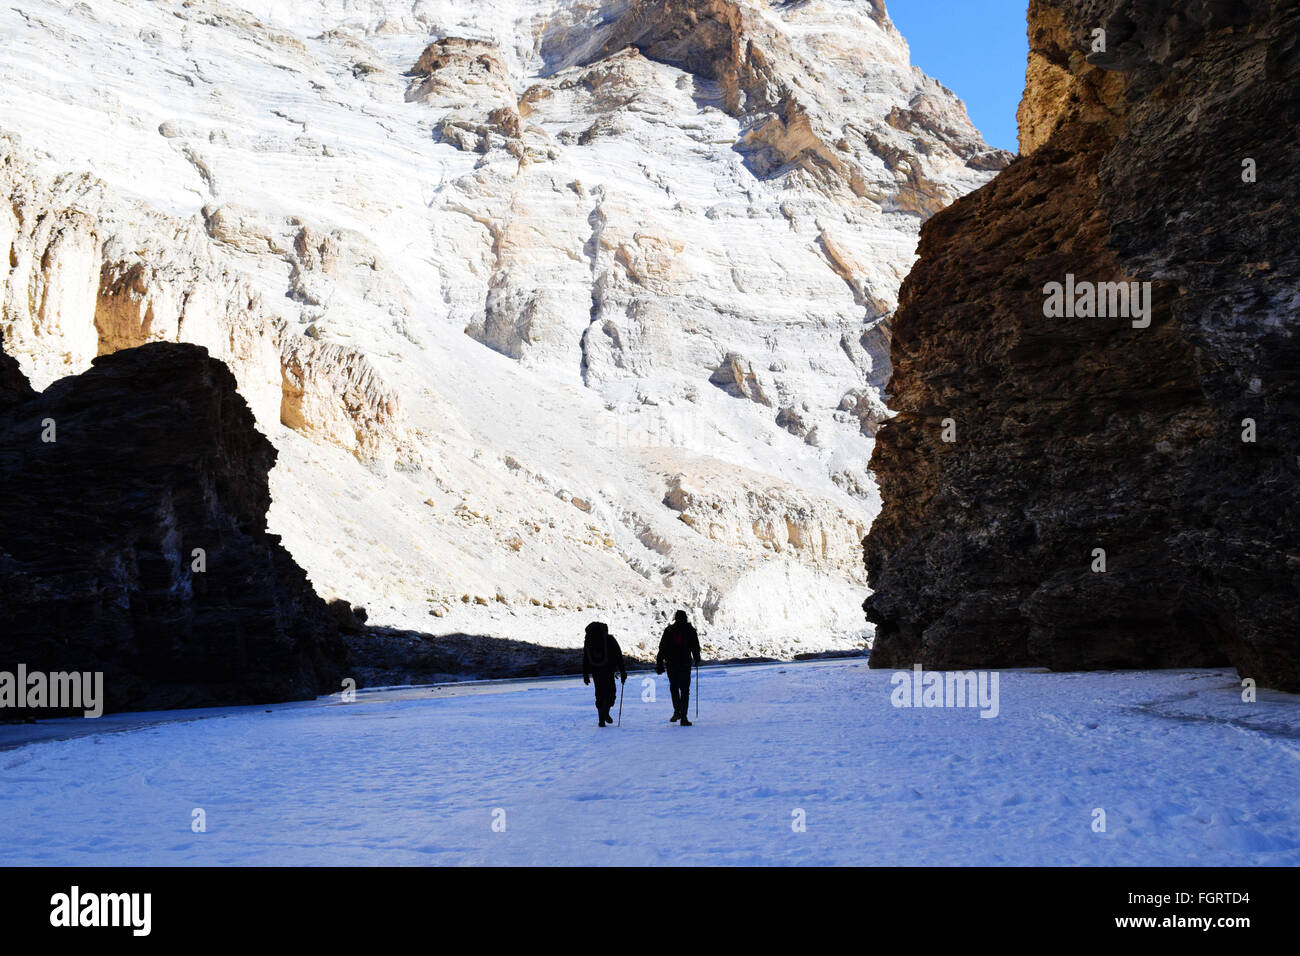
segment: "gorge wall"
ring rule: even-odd
[[[1295,214],[1300,165],[1293,139],[1300,122],[1300,12],[1292,2],[1180,3],[1127,0],[1031,0],[1027,86],[1020,111],[1021,157],[990,183],[933,217],[922,229],[918,262],[903,285],[893,327],[890,403],[900,413],[880,429],[871,462],[885,503],[864,544],[871,594],[864,607],[877,632],[872,666],[1084,668],[1235,665],[1242,675],[1274,687],[1300,691],[1300,218]],[[1150,318],[1045,315],[1047,283],[1063,283],[1151,282]]]
[[[13,674],[21,663],[30,672],[103,671],[106,710],[145,709],[255,703],[305,698],[338,690],[347,660],[340,629],[355,628],[350,607],[327,607],[266,524],[274,449],[259,431],[229,369],[196,345],[155,343],[97,358],[87,372],[61,379],[39,394],[33,392],[12,358],[0,351],[0,635],[0,670]]]
[[[690,607],[719,656],[782,655],[863,644],[861,538],[879,503],[867,462],[884,409],[890,315],[924,218],[990,179],[1011,157],[984,144],[955,95],[910,65],[907,46],[878,0],[682,0],[158,0],[21,0],[0,10],[0,320],[8,348],[36,389],[88,368],[94,357],[153,342],[193,342],[227,365],[277,455],[269,523],[323,596],[364,604],[376,626],[565,644],[596,614],[652,642],[655,610]]]

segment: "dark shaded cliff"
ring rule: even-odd
[[[1295,2],[1180,3],[1113,0],[1034,0],[1029,8],[1030,60],[1020,118],[1023,156],[989,184],[930,219],[922,231],[919,261],[904,284],[894,322],[891,404],[900,414],[881,429],[871,464],[880,480],[885,506],[864,543],[872,594],[864,608],[877,629],[873,666],[1046,666],[1060,669],[1231,664],[1263,684],[1300,691],[1300,283],[1299,162],[1293,140],[1300,123],[1300,13]],[[1045,317],[1043,288],[1068,276],[1085,282],[1151,281],[1150,317]],[[1106,30],[1106,50],[1093,50],[1096,27]]]
[[[0,365],[0,670],[103,671],[108,710],[251,703],[304,698],[339,689],[347,656],[336,625],[349,616],[328,608],[266,525],[274,447],[259,432],[229,370],[199,346],[157,343],[102,356],[85,374],[64,378],[37,396],[7,355]],[[195,571],[195,549],[202,549],[204,570]]]

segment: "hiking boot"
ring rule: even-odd
[[[687,717],[683,716],[680,720],[680,726],[686,727],[687,726],[693,726],[693,724]]]
[[[602,715],[599,720],[599,727],[602,728],[606,726],[606,720]]]
[[[675,711],[670,718],[670,722],[676,722],[681,719],[681,715]]]

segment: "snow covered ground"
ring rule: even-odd
[[[0,864],[1192,864],[1300,864],[1300,697],[1266,691],[1244,704],[1235,675],[1217,670],[1068,674],[1010,671],[1000,674],[998,717],[984,720],[976,709],[904,709],[891,706],[891,675],[856,660],[704,669],[699,723],[687,730],[668,723],[668,692],[662,677],[631,675],[620,728],[597,729],[590,690],[574,679],[361,692],[354,704],[331,699],[279,706],[133,715],[0,727]],[[206,833],[190,830],[195,808],[205,811]],[[656,688],[656,702],[641,701],[644,677]],[[1094,831],[1097,809],[1105,811],[1106,832]]]

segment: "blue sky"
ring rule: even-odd
[[[1023,89],[1027,54],[1026,20],[1027,0],[885,0],[889,15],[910,46],[912,63],[947,86],[964,101],[971,119],[989,144],[1016,152],[1017,146],[1015,115]]]

